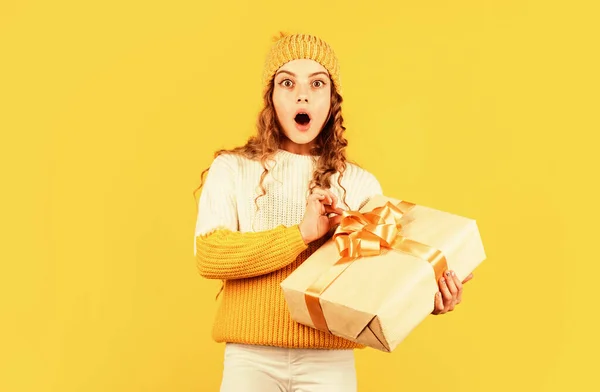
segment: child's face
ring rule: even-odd
[[[308,154],[311,145],[322,129],[329,114],[331,99],[331,82],[327,70],[320,64],[315,61],[306,59],[297,59],[284,64],[277,72],[274,79],[273,101],[278,120],[287,139],[282,144],[282,148],[295,153]]]

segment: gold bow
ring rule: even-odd
[[[344,211],[341,221],[333,236],[339,252],[342,257],[350,257],[357,258],[361,256],[372,256],[381,254],[381,247],[390,248],[402,227],[401,223],[401,219],[404,213],[400,208],[401,203],[397,206],[389,202],[383,206],[375,208],[372,212],[363,213],[356,211]],[[414,206],[410,203],[404,202],[404,206],[406,211]]]
[[[341,257],[329,270],[318,278],[305,292],[305,301],[315,328],[329,333],[329,331],[319,300],[324,291],[358,258],[380,255],[383,249],[395,250],[418,257],[430,263],[435,272],[436,283],[447,268],[447,261],[442,252],[430,246],[409,239],[399,234],[402,228],[401,220],[404,214],[414,207],[413,203],[402,201],[395,205],[390,202],[369,212],[363,213],[356,211],[344,211],[340,224],[334,233],[333,237]]]

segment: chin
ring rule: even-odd
[[[320,132],[321,131],[315,131],[312,126],[308,130],[304,131],[299,131],[301,130],[296,129],[295,124],[293,124],[289,127],[284,128],[286,137],[291,141],[297,144],[307,144],[312,142],[316,139]]]
[[[287,133],[286,136],[290,141],[296,144],[300,145],[304,145],[312,143],[316,138],[319,134],[301,134],[299,135],[297,130],[296,132],[292,133]]]

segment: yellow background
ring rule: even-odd
[[[374,1],[350,3],[342,1],[210,1],[3,1],[0,7],[0,109],[2,192],[0,391],[120,392],[143,391],[216,391],[220,382],[223,346],[211,342],[210,332],[218,284],[198,277],[193,256],[195,201],[192,194],[215,149],[242,144],[252,132],[260,103],[260,79],[263,60],[272,36],[280,29],[318,34],[333,45],[341,61],[350,156],[378,176],[387,194],[477,219],[488,256],[465,289],[464,302],[451,314],[427,318],[392,355],[369,350],[356,352],[360,391],[589,391],[596,387],[600,261],[597,250],[598,90],[598,15],[591,2],[505,1]]]

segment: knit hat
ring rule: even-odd
[[[267,88],[272,81],[274,75],[279,68],[290,61],[298,59],[311,59],[321,64],[328,72],[334,86],[337,92],[341,94],[341,85],[338,60],[331,46],[321,39],[313,35],[301,34],[289,34],[281,33],[272,46],[267,56],[263,78],[264,87]]]

